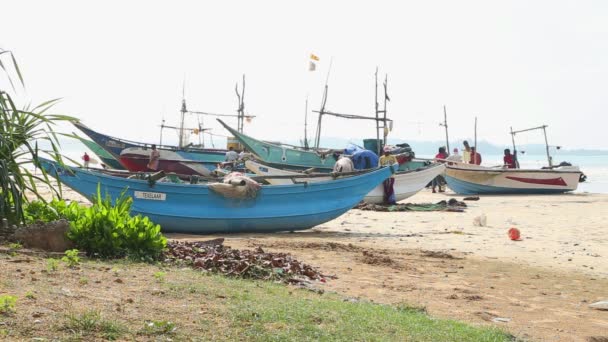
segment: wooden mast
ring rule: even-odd
[[[439,124],[445,128],[446,144],[447,151],[445,152],[449,155],[450,155],[450,151],[448,131],[447,114],[446,106],[444,104],[443,108],[444,112],[444,122]]]
[[[378,92],[378,67],[376,67],[375,76],[375,110],[376,126],[377,140],[376,138],[377,152],[376,150],[377,155],[380,155],[380,152],[383,147],[384,146],[380,146],[379,141],[380,143],[379,134],[379,113]]]
[[[389,75],[385,74],[385,80],[383,84],[384,92],[384,99],[383,120],[383,146],[386,146],[387,144],[388,129],[387,124],[387,103],[389,99],[387,92],[387,88],[388,76]]]

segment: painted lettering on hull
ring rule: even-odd
[[[166,194],[164,193],[149,192],[135,191],[135,198],[148,200],[152,200],[165,201],[166,199]]]

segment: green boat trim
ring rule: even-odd
[[[119,170],[123,170],[125,169],[116,158],[115,158],[108,152],[96,143],[92,141],[85,139],[79,137],[79,140],[90,150],[98,156],[102,163],[103,163],[110,168]]]
[[[257,156],[260,160],[273,166],[303,168],[314,168],[320,170],[332,170],[336,160],[333,150],[327,150],[327,153],[320,153],[314,150],[304,150],[262,141],[248,136],[237,131],[226,124],[222,120],[217,119],[246,149]]]

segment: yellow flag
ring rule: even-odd
[[[313,54],[311,54],[310,57],[311,60],[319,61],[319,57]]]

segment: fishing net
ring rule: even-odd
[[[466,203],[458,201],[455,199],[451,199],[448,201],[442,201],[435,203],[425,203],[419,204],[409,203],[389,205],[383,204],[360,203],[359,205],[355,207],[356,209],[374,211],[389,212],[412,211],[422,212],[435,211],[463,212],[467,206]]]
[[[223,183],[210,183],[208,186],[212,191],[227,198],[240,199],[250,199],[256,197],[261,185],[243,174],[238,172],[233,172],[224,177]]]

